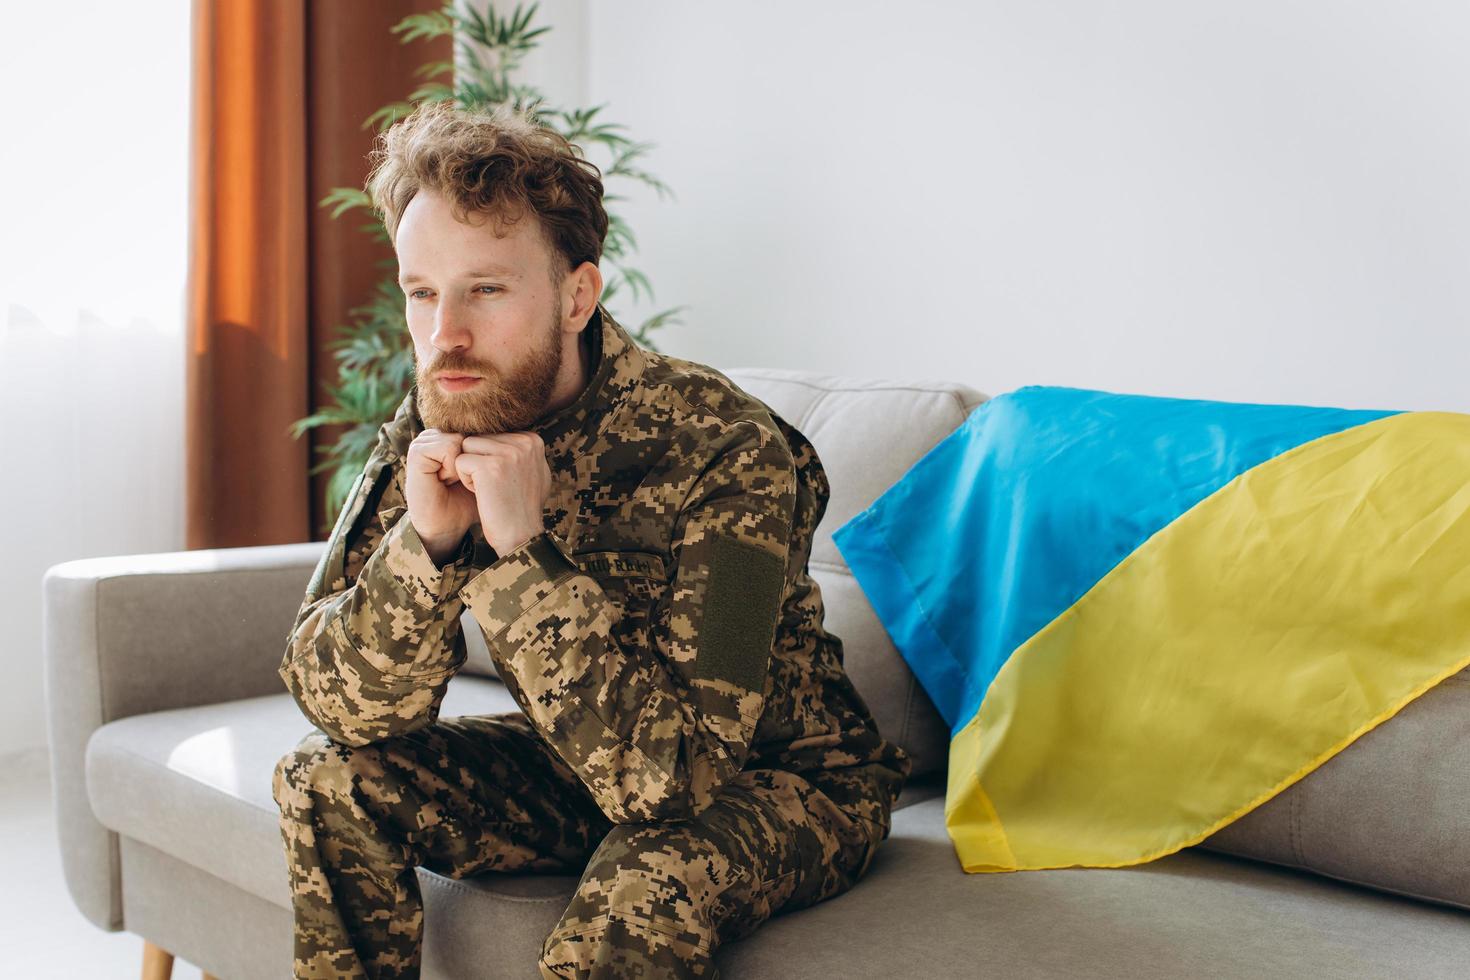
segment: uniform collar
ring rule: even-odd
[[[588,335],[588,361],[592,365],[589,381],[575,401],[536,421],[527,429],[540,435],[552,459],[578,455],[584,446],[606,427],[626,396],[640,381],[646,363],[642,350],[599,302],[583,332]]]
[[[542,436],[550,460],[567,460],[576,456],[606,428],[626,397],[640,383],[646,363],[643,351],[599,301],[583,332],[588,346],[588,359],[592,366],[589,382],[573,402],[534,422],[527,429]],[[417,407],[418,387],[414,383],[392,420],[385,427],[386,449],[398,457],[406,456],[408,445],[425,427]]]

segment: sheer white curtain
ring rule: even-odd
[[[189,1],[163,0],[143,6],[83,0],[55,9],[40,3],[7,8],[0,80],[11,107],[0,142],[0,414],[8,440],[0,471],[0,515],[5,519],[4,561],[0,563],[0,754],[45,745],[41,640],[41,577],[50,565],[75,558],[179,549],[183,541],[183,435],[184,295],[187,249],[189,77]]]

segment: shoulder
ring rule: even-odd
[[[703,443],[705,468],[710,467],[717,458],[739,453],[749,457],[753,448],[783,471],[793,471],[800,492],[799,518],[814,528],[824,515],[831,488],[818,452],[804,433],[757,396],[744,389],[724,373],[708,365],[657,352],[645,351],[646,366],[636,411],[662,418],[662,424],[693,434],[675,443]]]
[[[632,414],[658,419],[674,433],[712,448],[757,444],[789,460],[793,457],[782,422],[762,400],[745,390],[721,371],[707,365],[661,353],[645,351],[646,364]]]

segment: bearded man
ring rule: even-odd
[[[608,225],[599,171],[559,135],[506,107],[485,114],[430,102],[383,134],[368,187],[397,251],[417,377],[349,495],[295,619],[279,674],[315,728],[277,764],[273,782],[292,885],[296,978],[419,976],[423,914],[416,865],[458,878],[484,872],[580,874],[580,885],[540,951],[542,977],[717,977],[714,951],[770,919],[849,889],[869,868],[911,761],[881,735],[842,667],[841,641],[824,630],[822,597],[806,563],[830,491],[818,456],[802,433],[714,368],[643,349],[602,307],[599,260]],[[520,712],[440,719],[443,692],[468,655],[460,619],[469,610],[498,671]]]

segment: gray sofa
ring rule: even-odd
[[[726,373],[808,434],[827,468],[833,492],[810,564],[826,600],[828,629],[843,640],[847,667],[882,729],[912,753],[916,769],[869,875],[847,894],[772,921],[719,954],[726,977],[1444,977],[1470,975],[1470,911],[1469,833],[1470,683],[1462,674],[1436,688],[1293,787],[1195,847],[1137,867],[967,875],[960,870],[942,821],[947,736],[937,713],[896,653],[829,537],[963,420],[985,395],[953,383],[862,381],[791,371],[751,368]],[[68,562],[48,569],[44,584],[47,707],[56,811],[68,886],[80,910],[101,929],[131,931],[224,980],[290,976],[291,909],[270,773],[309,728],[276,673],[294,614],[323,545],[318,543],[115,557]],[[453,881],[420,868],[426,910],[424,977],[533,978],[539,946],[570,896],[576,878],[495,876]],[[442,716],[515,711],[470,620],[470,661],[449,685]]]

